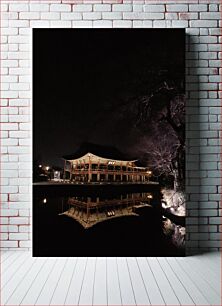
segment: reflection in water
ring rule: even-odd
[[[62,212],[60,215],[65,215],[70,217],[74,219],[80,223],[85,229],[89,228],[95,225],[100,222],[105,221],[108,219],[126,216],[139,216],[138,209],[146,207],[151,207],[151,201],[153,197],[151,193],[129,193],[125,194],[118,195],[112,198],[105,197],[100,196],[94,197],[69,197],[67,202],[68,206],[68,210]]]
[[[93,189],[83,191],[79,189],[73,191],[51,192],[50,189],[34,189],[33,222],[33,255],[36,256],[175,256],[183,255],[184,251],[176,247],[172,242],[172,230],[169,236],[164,231],[161,206],[161,197],[159,191],[154,189],[145,191],[138,188],[135,190],[128,189],[117,192],[111,191],[106,189],[101,190]]]

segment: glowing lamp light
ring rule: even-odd
[[[49,166],[46,166],[46,167],[47,172],[50,168]]]
[[[147,198],[152,199],[153,197],[151,194],[147,196]]]
[[[42,165],[40,163],[39,168],[42,168]]]
[[[58,171],[55,171],[55,174],[58,174]]]
[[[151,175],[152,173],[152,171],[147,171],[147,174]]]
[[[43,200],[44,205],[46,202],[47,204],[47,199],[45,197]]]

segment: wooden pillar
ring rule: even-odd
[[[89,206],[90,204],[90,197],[87,197],[87,222],[88,224],[90,210]]]
[[[72,162],[70,162],[70,182],[72,179]]]
[[[97,173],[97,181],[100,182],[100,173]]]
[[[122,166],[122,162],[121,160],[120,170],[121,174],[120,175],[120,180],[122,183],[123,179],[123,175]]]
[[[100,179],[100,160],[98,160],[97,169],[97,180],[99,183]]]
[[[64,168],[63,179],[65,182],[66,172],[66,159],[64,162]]]
[[[106,173],[105,175],[105,179],[108,183],[108,163],[106,163],[106,171],[105,169]]]
[[[89,161],[88,174],[88,182],[91,182],[92,175],[91,170],[91,163],[90,154],[89,157]]]

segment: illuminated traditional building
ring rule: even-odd
[[[63,156],[64,162],[64,180],[66,172],[70,173],[68,179],[75,182],[114,182],[143,183],[148,182],[150,177],[152,173],[146,167],[138,166],[138,160],[125,157],[117,148],[84,143],[77,152],[71,155]]]

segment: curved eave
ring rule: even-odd
[[[71,162],[79,160],[84,158],[87,157],[88,154],[91,154],[99,159],[104,159],[117,162],[134,162],[138,161],[137,159],[133,160],[122,160],[110,158],[99,156],[90,152],[87,153],[81,157],[75,159],[71,159],[65,158],[65,156],[61,158],[64,160]]]

